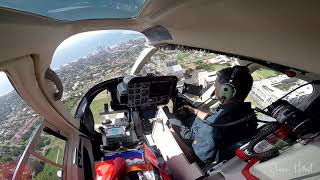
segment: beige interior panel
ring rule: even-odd
[[[1,69],[2,70],[6,71],[14,86],[16,90],[32,108],[35,111],[46,120],[60,129],[64,129],[69,133],[75,132],[77,129],[70,123],[69,123],[62,118],[52,106],[50,106],[46,98],[43,94],[37,82],[34,72],[34,66],[31,56],[26,56],[15,59],[9,63],[5,64],[2,64]]]
[[[0,61],[27,54],[40,54],[41,63],[37,69],[43,72],[50,63],[55,48],[65,39],[71,35],[86,31],[106,29],[128,29],[140,31],[152,26],[161,25],[168,29],[173,38],[172,43],[187,45],[243,55],[286,65],[317,73],[320,66],[317,59],[319,55],[319,43],[320,37],[316,34],[320,31],[319,13],[320,2],[315,0],[306,2],[286,0],[280,2],[275,0],[267,1],[261,1],[245,0],[241,1],[231,0],[205,0],[173,1],[152,0],[146,6],[141,14],[137,19],[109,20],[87,20],[71,22],[64,22],[1,9],[0,26],[0,32],[3,42],[0,46]]]
[[[88,20],[70,22],[60,21],[11,10],[0,9],[0,34],[2,42],[0,44],[0,63],[27,55],[34,54],[34,68],[40,89],[50,103],[61,116],[71,122],[73,117],[62,106],[61,102],[56,102],[52,97],[54,90],[51,85],[44,77],[44,73],[49,66],[56,47],[65,39],[75,34],[86,31],[106,29],[129,29],[139,31],[157,25],[161,25],[169,30],[174,40],[166,42],[204,48],[243,55],[262,59],[298,68],[319,74],[320,63],[317,62],[320,54],[320,37],[318,33],[320,29],[320,20],[319,1],[312,0],[307,3],[300,1],[255,1],[245,0],[241,1],[231,0],[190,0],[186,1],[152,0],[146,5],[138,19]]]

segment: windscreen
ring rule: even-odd
[[[84,1],[76,0],[40,0],[0,0],[0,6],[5,8],[9,8],[23,11],[55,19],[72,21],[76,20],[95,19],[133,18],[138,16],[142,9],[145,3],[145,0],[88,0]]]
[[[54,53],[51,67],[57,74],[63,83],[64,91],[62,101],[73,115],[80,100],[87,91],[95,85],[107,80],[118,77],[122,77],[128,74],[137,58],[145,47],[146,41],[146,37],[142,34],[138,32],[126,30],[104,30],[100,31],[94,31],[82,33],[72,36],[61,43]],[[103,107],[104,102],[102,98],[97,98],[92,102],[91,106]],[[92,112],[96,117],[101,112],[95,108]]]

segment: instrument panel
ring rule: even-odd
[[[148,76],[144,77],[134,77],[127,82],[127,85],[123,81],[122,87],[117,89],[122,89],[122,92],[119,92],[118,98],[122,104],[127,104],[128,107],[145,107],[161,105],[167,104],[175,91],[177,80],[176,76]]]

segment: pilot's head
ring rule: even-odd
[[[245,66],[234,66],[233,68],[229,67],[221,70],[217,72],[217,78],[215,82],[215,94],[217,98],[221,101],[228,100],[234,100],[243,102],[245,100],[249,93],[252,87],[253,81],[253,79],[250,73],[249,74],[249,69]]]

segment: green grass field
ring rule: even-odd
[[[196,57],[198,56],[194,56],[193,57],[192,52],[186,51],[180,51],[177,55],[177,62],[183,66],[184,65],[186,65],[193,62],[198,62],[196,61],[201,62],[204,60],[210,59],[216,56],[215,54],[211,53],[205,53],[200,56]]]
[[[109,102],[109,99],[107,94],[105,93],[101,93],[97,95],[93,101],[90,106],[90,108],[93,114],[93,119],[94,117],[95,124],[100,124],[102,120],[103,119],[101,119],[99,114],[103,112],[104,112],[104,104]]]
[[[280,73],[273,70],[265,69],[260,69],[256,70],[256,71],[252,73],[252,76],[254,80],[258,80],[265,79],[273,77],[280,75]]]
[[[82,98],[73,96],[63,101],[64,104],[71,114],[74,115],[79,102],[80,102],[80,99]]]
[[[285,92],[289,91],[292,86],[289,84],[285,84],[283,83],[279,85],[274,86],[277,88]]]
[[[251,102],[251,107],[254,108],[256,107],[261,108],[255,101],[253,97],[251,97],[250,93],[245,100],[245,102]]]
[[[230,65],[228,64],[208,64],[201,62],[203,61],[198,61],[197,63],[196,61],[197,67],[195,68],[199,69],[203,69],[209,71],[218,71],[225,68],[230,67]]]
[[[49,151],[46,153],[45,157],[50,160],[57,163],[62,165],[63,163],[64,154],[65,146],[65,141],[57,138],[53,138],[51,143]],[[35,178],[35,179],[40,180],[46,179],[47,180],[53,180],[58,179],[57,176],[57,171],[60,170],[59,168],[46,163],[44,166],[43,170],[36,175]]]
[[[45,164],[43,171],[39,172],[35,177],[34,179],[39,180],[56,180],[58,179],[57,172],[57,171],[61,170],[59,168],[52,166],[48,164]]]

